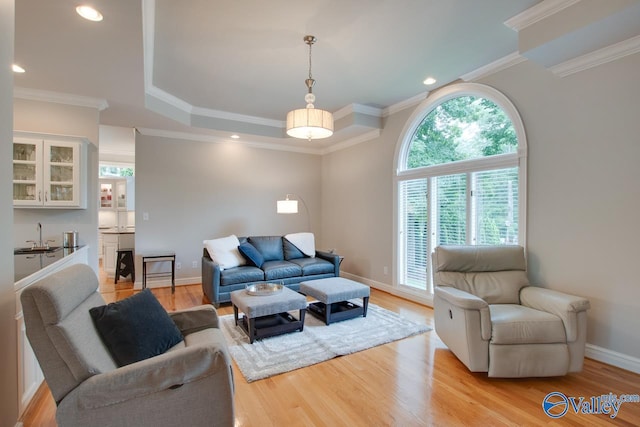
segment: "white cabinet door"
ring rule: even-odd
[[[103,234],[103,242],[104,248],[103,257],[103,267],[105,272],[109,276],[114,276],[116,267],[116,253],[118,246],[118,234]]]
[[[42,206],[44,198],[43,192],[42,169],[42,141],[16,138],[13,145],[13,194],[14,206],[23,206],[27,207]]]
[[[99,187],[100,209],[105,210],[113,210],[114,206],[115,185],[113,180],[109,179],[100,178]]]
[[[44,379],[44,376],[39,365],[36,357],[27,338],[22,313],[20,312],[17,317],[18,355],[18,386],[19,408],[19,415],[21,415]]]
[[[69,207],[78,207],[81,205],[79,188],[80,184],[80,146],[77,142],[50,141],[44,140],[44,156],[43,160],[44,170],[44,206]]]
[[[38,138],[38,134],[32,134],[25,132],[17,132],[14,138],[13,161],[13,190],[14,207],[71,208],[86,209],[86,158],[85,139],[70,136],[68,140],[51,137],[52,139]]]

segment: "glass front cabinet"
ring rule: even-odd
[[[86,208],[86,160],[85,146],[86,140],[74,137],[64,138],[60,137],[50,138],[43,136],[39,138],[34,134],[14,136],[13,151],[13,195],[14,207],[47,208]]]

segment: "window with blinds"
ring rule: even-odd
[[[459,97],[446,97],[442,103],[434,102],[405,144],[404,156],[400,156],[397,179],[398,197],[397,247],[398,251],[398,285],[429,293],[433,293],[431,255],[437,245],[486,245],[519,244],[521,239],[520,192],[527,187],[521,184],[523,177],[520,162],[522,156],[514,127],[508,115],[493,101],[481,97],[464,95]]]

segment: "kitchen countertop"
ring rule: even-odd
[[[36,254],[24,254],[14,255],[14,261],[15,283],[16,289],[19,289],[23,280],[33,275],[36,276],[36,273],[43,272],[50,266],[72,255],[82,251],[86,246],[80,246],[75,248],[61,248],[53,252]]]
[[[114,227],[110,228],[102,229],[98,229],[100,233],[105,234],[135,234],[135,228],[118,229]]]

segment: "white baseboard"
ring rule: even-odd
[[[616,367],[640,374],[640,359],[591,344],[586,344],[585,356],[591,359]],[[342,271],[341,276],[366,284],[373,288],[425,305],[432,308],[433,306],[433,297],[431,297],[413,292],[409,289],[399,288],[380,282]]]
[[[412,290],[408,288],[398,288],[385,283],[380,282],[343,271],[339,274],[343,277],[366,284],[371,287],[408,300],[424,305],[431,308],[433,307],[433,297],[424,294],[417,291],[412,292]]]
[[[147,280],[147,288],[171,287],[171,278],[161,278],[163,279]],[[175,279],[175,286],[180,286],[197,284],[201,283],[201,279],[200,275],[195,277]],[[137,280],[134,284],[134,290],[142,290],[142,280]]]
[[[591,344],[587,343],[586,345],[585,356],[603,363],[610,365],[636,373],[640,374],[640,359]]]

